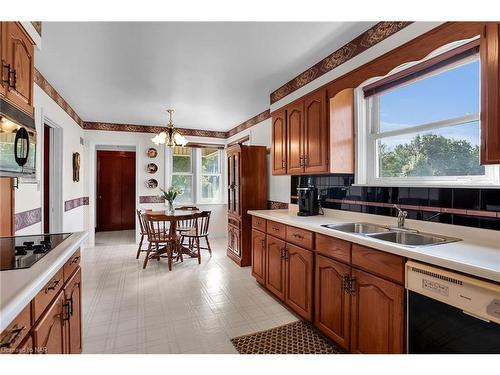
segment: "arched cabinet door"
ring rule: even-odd
[[[285,294],[285,263],[283,255],[286,244],[285,241],[276,238],[272,236],[266,235],[266,242],[267,246],[266,251],[266,262],[265,285],[268,290],[277,296],[280,300],[284,300]]]
[[[404,349],[404,314],[403,298],[404,288],[399,285],[353,268],[352,274],[353,292],[351,296],[351,352],[358,353],[369,353],[373,354],[382,353],[403,353]]]
[[[346,288],[346,284],[351,272],[351,267],[344,264],[323,256],[317,254],[316,258],[315,277],[315,314],[314,323],[320,330],[345,350],[349,350],[350,338],[350,296]]]
[[[304,171],[307,173],[313,173],[328,172],[329,168],[329,128],[326,116],[326,91],[322,90],[305,97],[304,108],[304,144],[303,159]]]
[[[312,319],[312,301],[313,255],[312,251],[306,250],[293,245],[287,244],[285,256],[286,266],[286,286],[285,303],[291,307],[294,311],[305,319],[311,321]]]
[[[81,270],[79,269],[71,278],[68,282],[65,288],[65,302],[69,308],[65,311],[66,317],[65,325],[67,346],[66,351],[70,354],[79,354],[82,350],[81,327]]]
[[[260,284],[265,284],[265,265],[266,243],[265,239],[266,235],[262,232],[254,229],[252,231],[252,274]]]
[[[287,174],[301,174],[304,170],[303,162],[304,152],[304,101],[297,102],[299,103],[288,106],[286,112],[287,134]]]
[[[61,290],[51,303],[36,325],[33,330],[33,334],[34,350],[36,354],[61,354],[65,353],[64,322],[63,318],[64,312],[64,291]]]
[[[272,175],[282,175],[287,173],[287,159],[286,122],[286,111],[285,110],[273,113],[272,120]]]
[[[33,116],[33,90],[34,68],[34,50],[31,39],[27,35],[18,22],[6,22],[4,30],[5,34],[4,39],[6,44],[5,48],[6,52],[6,56],[5,63],[9,65],[8,84],[6,95],[7,99],[29,114]]]

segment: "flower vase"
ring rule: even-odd
[[[174,208],[173,201],[167,200],[166,199],[165,203],[168,214],[173,214],[175,210]]]

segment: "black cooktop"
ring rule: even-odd
[[[64,233],[60,234],[48,234],[7,237],[0,237],[0,271],[29,268],[30,267],[63,241],[70,236],[70,233]]]

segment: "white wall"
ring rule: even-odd
[[[272,125],[272,119],[270,118],[259,123],[231,137],[227,141],[229,143],[249,135],[249,145],[261,145],[270,148],[272,143],[272,135],[271,131]],[[272,161],[271,154],[268,154],[267,160],[268,164],[268,200],[289,203],[290,197],[290,176],[272,176]]]
[[[139,196],[157,196],[161,193],[159,189],[169,185],[168,177],[165,172],[168,160],[165,152],[165,146],[155,146],[151,140],[154,134],[109,131],[85,130],[84,135],[86,150],[87,166],[85,172],[87,189],[89,198],[89,209],[86,221],[86,228],[89,232],[89,244],[94,243],[95,213],[96,208],[95,201],[96,171],[96,149],[116,149],[117,147],[136,150],[136,207],[143,209],[151,209],[160,210],[165,208],[164,203],[151,203],[143,204],[139,203]],[[211,237],[225,236],[227,232],[226,204],[197,205],[202,209],[212,211],[210,227]],[[225,144],[225,139],[197,137],[187,137],[190,142],[199,143]],[[158,165],[158,171],[154,174],[147,173],[146,167],[151,161]],[[155,178],[158,182],[158,188],[151,189],[146,186],[146,181],[150,178]],[[157,157],[152,159],[147,156],[147,150],[151,147],[155,147],[159,152]]]
[[[74,182],[72,178],[72,153],[79,152],[82,156],[81,172],[85,167],[84,149],[80,142],[83,131],[75,121],[35,83],[34,89],[35,123],[37,131],[37,170],[36,181],[27,182],[22,179],[15,193],[15,213],[42,207],[42,193],[43,175],[42,171],[43,149],[43,125],[45,120],[57,126],[62,133],[62,194],[59,198],[64,208],[64,201],[84,196],[84,184],[82,175],[79,182]],[[84,218],[87,210],[87,206],[81,206],[72,210],[62,213],[62,231],[80,231],[84,229]],[[42,223],[38,223],[16,232],[17,235],[42,233]]]

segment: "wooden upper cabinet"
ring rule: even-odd
[[[19,23],[15,22],[5,22],[4,32],[5,50],[4,64],[8,65],[8,68],[3,67],[2,74],[8,73],[8,82],[6,93],[6,98],[15,105],[30,115],[33,116],[33,90],[34,68],[34,49],[32,41]]]
[[[330,173],[354,173],[354,160],[355,156],[354,133],[354,89],[346,89],[341,91],[331,98],[329,103],[330,135]]]
[[[304,144],[303,138],[304,136],[304,102],[301,101],[288,107],[286,112],[287,134],[287,174],[301,174],[304,170],[303,164]]]
[[[499,67],[500,51],[500,23],[487,23],[481,36],[480,47],[481,69],[481,164],[500,164],[500,72]]]
[[[353,268],[352,272],[354,293],[351,297],[351,352],[373,354],[403,353],[404,347],[404,287],[359,270]]]
[[[287,159],[286,116],[286,110],[280,111],[272,114],[272,175],[281,175],[286,174],[287,168]]]
[[[321,173],[328,172],[329,168],[329,129],[326,117],[326,91],[322,90],[307,96],[304,101],[304,130],[303,135],[304,147],[303,158],[304,172],[309,173]]]
[[[285,303],[290,306],[293,310],[303,318],[310,321],[312,320],[313,302],[312,294],[313,272],[313,255],[312,251],[306,250],[294,245],[287,244],[285,258],[286,262],[285,275],[285,283],[286,287],[285,298]]]
[[[351,269],[349,266],[320,255],[316,256],[315,281],[315,314],[314,323],[320,330],[344,349],[349,351],[350,337],[350,295],[344,288],[346,279],[350,277]]]

